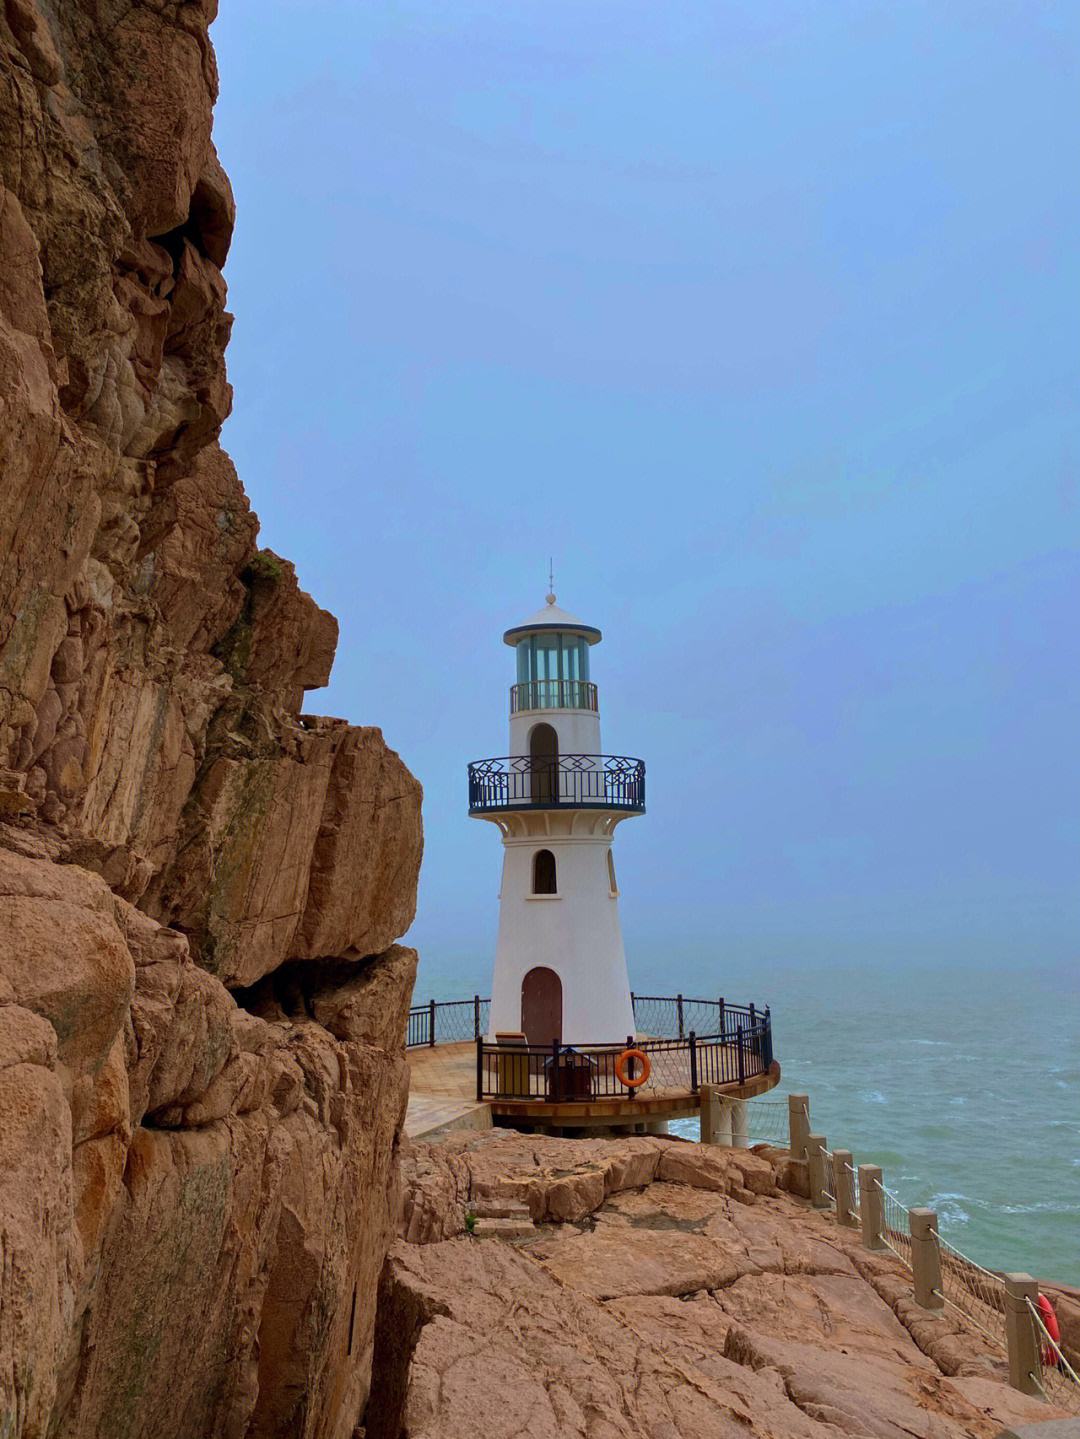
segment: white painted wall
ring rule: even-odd
[[[559,974],[563,987],[563,1043],[621,1043],[635,1031],[617,899],[611,895],[607,857],[611,844],[610,835],[505,836],[500,912],[490,1022],[491,1032],[521,1029],[521,989],[524,976],[534,966],[547,966]],[[533,854],[543,847],[551,850],[556,859],[558,896],[531,897]]]
[[[546,723],[557,732],[560,754],[602,754],[599,716],[595,711],[560,709],[548,709],[511,715],[508,754],[515,756],[526,756],[530,754],[529,734],[537,724]]]

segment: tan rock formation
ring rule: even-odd
[[[913,1305],[909,1280],[893,1258],[863,1251],[857,1236],[776,1187],[765,1155],[657,1139],[578,1141],[506,1135],[495,1131],[412,1148],[403,1167],[402,1239],[382,1279],[374,1388],[368,1412],[368,1439],[461,1439],[478,1434],[603,1439],[629,1433],[683,1439],[757,1435],[790,1439],[990,1439],[1006,1425],[1055,1418],[1056,1411],[1009,1388],[1003,1358],[970,1329]],[[497,1193],[526,1197],[538,1224],[533,1240],[511,1245],[468,1237],[463,1215]],[[566,1179],[575,1186],[574,1220],[550,1222]]]
[[[230,325],[222,273],[233,223],[233,199],[209,136],[218,76],[207,32],[215,0],[8,0],[0,6],[0,800],[0,1431],[6,1438],[350,1436],[367,1396],[376,1281],[389,1238],[397,1139],[407,1084],[401,1040],[416,956],[393,945],[411,922],[421,850],[420,787],[375,730],[297,714],[305,691],[327,683],[337,624],[300,589],[290,563],[256,546],[257,521],[217,434],[231,404],[223,357]]]
[[[0,1412],[12,1435],[350,1435],[366,1399],[377,1279],[392,1232],[395,1148],[408,1090],[401,1036],[415,969],[415,952],[394,947],[369,964],[304,961],[265,981],[248,1010],[190,958],[186,938],[143,915],[86,870],[0,849],[0,1217],[5,1279],[0,1345]]]

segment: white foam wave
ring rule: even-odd
[[[1002,1212],[1010,1214],[1030,1214],[1034,1213],[1065,1214],[1080,1213],[1080,1203],[1063,1203],[1059,1201],[1041,1201],[1029,1204],[1007,1205],[1001,1206]]]
[[[968,1204],[978,1204],[967,1196],[957,1193],[937,1193],[930,1198],[928,1207],[935,1210],[942,1221],[957,1224],[970,1222],[971,1214],[963,1205]]]

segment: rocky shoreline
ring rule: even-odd
[[[856,1235],[790,1192],[791,1162],[784,1151],[727,1149],[658,1138],[571,1141],[491,1131],[449,1136],[439,1144],[414,1144],[404,1159],[401,1235],[382,1278],[368,1439],[456,1439],[474,1435],[585,1436],[594,1439],[632,1433],[675,1439],[738,1435],[832,1439],[841,1434],[888,1439],[990,1439],[1008,1426],[1065,1416],[1009,1387],[1004,1357],[966,1324],[914,1304],[907,1274],[892,1255],[866,1252]],[[518,1217],[502,1232],[498,1215]],[[488,1213],[491,1238],[480,1237]]]

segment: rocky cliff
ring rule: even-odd
[[[257,520],[217,435],[231,403],[223,358],[230,325],[222,273],[234,218],[231,193],[210,139],[217,75],[208,33],[214,0],[1,0],[0,117],[0,1436],[61,1439],[351,1435],[367,1397],[377,1277],[389,1242],[397,1139],[407,1085],[401,1038],[416,956],[394,945],[413,915],[421,846],[419,786],[375,729],[299,714],[304,692],[327,682],[337,624],[299,588],[290,563],[256,546]]]
[[[415,1147],[406,1160],[402,1232],[384,1274],[368,1439],[473,1439],[476,1435],[606,1439],[629,1434],[671,1439],[990,1439],[1008,1426],[1065,1416],[1009,1387],[1004,1356],[967,1324],[915,1305],[909,1275],[892,1256],[862,1249],[858,1234],[785,1192],[787,1157],[655,1138],[600,1141],[548,1139],[488,1131]],[[466,1214],[483,1217],[467,1232]]]

